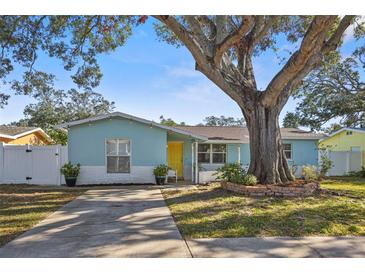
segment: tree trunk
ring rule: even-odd
[[[249,132],[250,144],[250,166],[248,172],[255,175],[260,183],[268,184],[279,183],[284,183],[295,180],[294,179],[289,167],[284,153],[282,149],[281,135],[278,118],[280,111],[278,106],[267,108],[256,104],[254,109],[248,113],[244,112],[247,122]]]

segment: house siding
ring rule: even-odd
[[[80,162],[81,166],[80,178],[78,180],[80,184],[97,183],[150,183],[154,182],[153,169],[157,165],[166,163],[166,155],[167,135],[166,130],[122,118],[113,118],[69,127],[69,141],[68,146],[69,160],[75,164]],[[106,168],[105,141],[110,138],[116,138],[129,139],[131,143],[131,172],[127,174],[110,174],[106,173]]]
[[[288,161],[289,165],[303,166],[304,165],[318,165],[318,141],[316,140],[294,140],[286,139],[282,141],[284,142],[282,143],[288,143],[292,144],[292,159]]]
[[[105,140],[111,138],[122,138],[131,140],[131,161],[132,165],[143,166],[154,166],[160,164],[166,163],[166,131],[162,129],[146,125],[141,123],[118,118],[112,119],[74,126],[69,129],[69,158],[71,162],[86,165],[105,166]]]
[[[329,150],[334,151],[351,151],[351,147],[359,146],[362,153],[362,159],[363,157],[362,163],[365,163],[365,132],[363,133],[356,131],[352,131],[352,135],[347,135],[347,130],[345,130],[335,135],[323,140],[322,140],[319,145],[324,147],[329,146]]]
[[[169,141],[183,141],[183,172],[185,180],[190,180],[192,173],[192,143],[196,141],[191,137],[139,122],[123,118],[109,118],[107,119],[71,126],[68,135],[68,151],[69,159],[73,164],[81,163],[81,171],[78,180],[78,184],[112,183],[154,183],[153,168],[160,164],[167,164],[167,145]],[[131,142],[131,172],[127,174],[107,174],[106,169],[105,140],[111,138],[116,138],[129,139]],[[318,158],[317,140],[284,140],[283,142],[292,144],[292,152],[293,158],[289,162],[290,165],[295,165],[300,166],[309,164],[317,166]],[[238,146],[240,146],[240,160],[243,166],[247,168],[250,162],[250,149],[249,144],[227,144],[227,163],[234,163],[238,161]],[[200,165],[206,170],[213,170],[222,165]]]
[[[0,142],[3,142],[8,144],[25,145],[29,144],[30,145],[49,145],[50,143],[49,141],[45,139],[42,135],[37,132],[34,132],[21,137],[20,137],[16,139],[10,139],[2,137],[0,137]]]

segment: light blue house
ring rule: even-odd
[[[196,182],[200,182],[210,180],[214,171],[225,163],[241,162],[245,167],[249,165],[250,158],[248,129],[244,127],[181,126],[175,127],[170,127],[119,112],[112,113],[72,122],[62,125],[68,129],[68,157],[71,163],[81,163],[81,171],[78,184],[132,183],[154,183],[153,168],[160,164],[167,164],[176,170],[179,177]],[[286,155],[290,164],[299,167],[305,165],[318,165],[318,151],[317,147],[318,141],[322,136],[297,129],[283,128],[281,131]]]

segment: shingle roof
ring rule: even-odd
[[[16,135],[24,133],[38,128],[36,127],[26,127],[8,126],[0,126],[0,134],[2,134],[12,136],[16,136]]]
[[[243,143],[249,143],[249,133],[247,127],[229,126],[177,126],[177,128],[197,134],[205,136],[210,140],[225,140],[234,142],[235,141]],[[281,134],[283,139],[319,139],[323,137],[323,135],[295,128],[281,128]]]

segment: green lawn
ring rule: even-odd
[[[341,177],[336,178],[334,177],[335,178],[324,180],[326,181],[321,182],[321,187],[324,189],[328,189],[337,192],[341,194],[360,197],[365,199],[365,179],[363,178]]]
[[[200,186],[196,189],[184,190],[164,190],[163,194],[168,205],[182,234],[188,238],[217,237],[273,236],[346,235],[365,235],[365,179],[349,180],[327,180],[323,182],[323,188],[334,190],[352,196],[335,196],[327,194],[304,198],[253,198],[231,193],[221,189],[219,184],[213,184],[209,186]]]
[[[23,185],[7,185],[0,185],[0,247],[32,227],[51,213],[70,201],[74,199],[85,191],[85,188],[49,187],[45,186]]]

